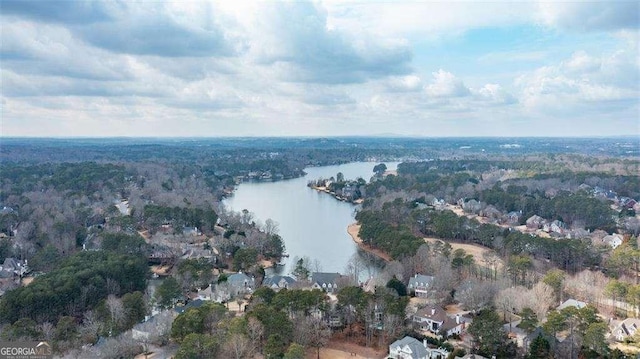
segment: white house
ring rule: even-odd
[[[459,314],[452,318],[448,316],[442,308],[435,306],[431,306],[429,307],[425,307],[414,314],[413,319],[414,324],[418,326],[419,329],[429,331],[433,333],[447,337],[454,335],[460,335],[465,327],[465,322]]]
[[[411,291],[414,291],[416,297],[427,297],[429,291],[433,283],[434,277],[420,274],[415,274],[409,281],[407,288]]]
[[[615,249],[623,243],[623,236],[619,234],[611,234],[613,235],[608,235],[603,238],[602,241],[603,243],[608,245],[612,247],[612,249]]]
[[[262,285],[270,288],[275,291],[279,291],[281,289],[288,289],[297,282],[295,279],[289,276],[274,275],[264,278]]]
[[[443,359],[448,358],[449,352],[441,348],[429,348],[425,339],[422,343],[418,340],[409,336],[405,336],[405,337],[392,343],[389,347],[389,357],[395,359]]]
[[[341,273],[330,273],[314,272],[311,277],[312,277],[311,281],[313,289],[319,289],[324,291],[328,293],[333,293],[339,290],[337,282],[340,277],[341,279]]]
[[[640,327],[640,319],[636,318],[628,318],[624,320],[618,325],[614,328],[613,333],[616,340],[620,341],[624,341],[628,337],[633,337]]]
[[[576,307],[577,309],[581,309],[587,306],[587,303],[573,299],[568,299],[556,308],[559,311],[565,308],[570,307]]]

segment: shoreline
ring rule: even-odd
[[[358,235],[361,225],[356,222],[351,224],[347,228],[348,233],[359,248],[378,257],[386,262],[392,261],[392,258],[386,253],[378,249],[373,248],[366,244],[361,239]]]

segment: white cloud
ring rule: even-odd
[[[423,89],[422,81],[420,77],[415,75],[406,75],[408,76],[392,77],[388,79],[387,88],[391,91],[406,92],[419,91]]]
[[[426,86],[425,89],[426,93],[430,96],[437,97],[459,97],[471,95],[470,89],[464,85],[463,81],[459,79],[451,73],[441,69],[433,73],[434,82]]]
[[[536,16],[541,23],[547,26],[570,30],[581,31],[604,30],[633,29],[640,27],[640,5],[637,1],[629,0],[605,1],[579,1],[544,1],[539,3],[539,7]]]

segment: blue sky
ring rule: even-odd
[[[103,137],[108,136],[323,136],[392,134],[418,136],[591,136],[640,135],[640,6],[637,1],[491,1],[410,1],[235,2],[221,1],[50,1],[1,0],[0,88],[1,136]]]

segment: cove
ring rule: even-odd
[[[279,233],[283,238],[289,258],[283,258],[283,267],[278,266],[277,271],[284,274],[291,273],[294,258],[306,256],[320,263],[320,271],[344,273],[350,259],[356,252],[367,265],[368,272],[377,272],[381,265],[380,261],[358,248],[347,232],[348,225],[354,222],[356,205],[338,200],[332,196],[307,187],[307,181],[323,178],[335,177],[338,172],[343,172],[345,179],[364,178],[368,182],[373,174],[373,167],[378,163],[370,162],[354,162],[349,164],[305,168],[306,175],[299,178],[273,182],[245,182],[238,185],[232,196],[224,200],[225,207],[234,211],[241,211],[245,209],[253,213],[256,220],[263,222],[270,217],[279,224]],[[395,170],[399,162],[385,162],[388,170]]]

